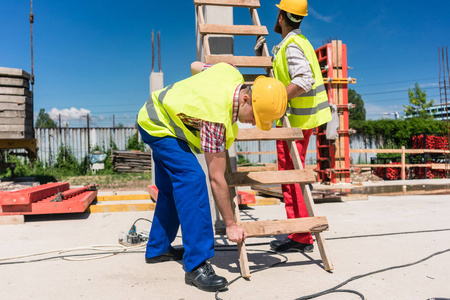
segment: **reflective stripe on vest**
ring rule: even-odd
[[[329,108],[329,106],[328,102],[321,102],[323,103],[319,103],[316,107],[310,108],[298,108],[288,107],[286,111],[289,114],[301,116],[312,115],[316,114],[319,111]]]
[[[303,129],[309,129],[314,128],[330,121],[331,119],[331,113],[329,108],[328,99],[320,67],[314,49],[307,39],[302,35],[293,35],[284,42],[277,53],[273,65],[275,77],[281,81],[287,86],[291,81],[286,56],[286,47],[291,43],[297,44],[302,50],[310,64],[311,69],[315,82],[311,89],[298,97],[292,99],[288,102],[287,113],[292,127],[299,127]],[[277,125],[281,125],[281,121],[277,121]]]
[[[233,97],[237,86],[244,82],[242,75],[233,67],[227,64],[219,63],[200,73],[172,85],[162,90],[154,92],[150,98],[141,109],[138,116],[138,122],[142,129],[146,130],[150,135],[158,137],[170,136],[182,139],[188,143],[193,151],[200,153],[200,135],[198,130],[192,130],[184,124],[178,116],[179,114],[183,114],[193,118],[214,123],[220,123],[225,126],[226,144],[227,149],[231,146],[237,134],[237,124],[232,122]]]

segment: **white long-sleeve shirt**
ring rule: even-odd
[[[290,43],[286,48],[286,56],[288,67],[289,75],[290,73],[291,83],[296,85],[300,87],[307,92],[311,89],[315,82],[311,69],[309,61],[306,58],[302,49],[295,43]],[[278,45],[274,46],[272,52],[274,56],[275,56],[285,41],[292,36],[301,34],[301,29],[294,29],[286,35],[286,36]]]

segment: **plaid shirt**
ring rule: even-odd
[[[195,118],[190,117],[183,114],[178,114],[178,116],[184,124],[196,130],[200,131],[201,145],[201,150],[206,153],[216,153],[225,151],[226,147],[226,129],[224,124],[218,123],[214,123]],[[238,118],[238,107],[239,93],[243,84],[239,84],[236,89],[233,98],[233,106],[232,123],[236,122]],[[211,64],[206,64],[203,69],[203,71],[211,66]]]

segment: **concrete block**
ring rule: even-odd
[[[10,215],[6,216],[0,216],[0,225],[15,225],[24,224],[24,215]]]
[[[32,109],[28,110],[4,110],[0,109],[0,123],[2,123],[1,119],[2,120],[4,118],[25,118],[33,120],[34,117]]]
[[[0,123],[0,132],[29,132],[33,131],[33,126],[22,124],[24,125],[4,125]]]
[[[0,103],[11,103],[31,105],[33,104],[33,98],[31,97],[22,96],[6,95],[0,95]],[[4,107],[3,106],[3,104],[2,105],[0,108]]]
[[[13,131],[15,132],[7,131],[0,131],[0,139],[30,139],[34,138],[33,133],[32,131]]]
[[[30,79],[30,77],[31,77],[29,73],[21,69],[12,68],[0,67],[0,76],[5,77],[16,77]]]
[[[32,93],[29,89],[25,88],[6,87],[0,86],[0,95],[15,95],[32,97]]]
[[[8,117],[2,117],[4,118],[0,118],[0,126],[3,125],[18,125],[29,126],[33,126],[33,119],[20,118]],[[7,113],[10,111],[6,111]]]
[[[29,81],[28,79],[19,78],[1,77],[0,78],[0,86],[19,87],[27,88],[27,90],[30,86]]]
[[[23,103],[1,103],[0,101],[0,111],[28,111],[32,110],[32,105],[27,105]]]

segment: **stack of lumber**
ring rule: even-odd
[[[30,86],[29,82],[30,78],[30,74],[20,69],[0,67],[0,139],[29,139],[33,138],[33,96],[31,91],[29,90]]]
[[[151,171],[152,163],[151,157],[151,153],[142,152],[137,150],[125,151],[114,150],[111,157],[114,168],[115,171],[119,173],[124,172],[134,172],[138,173],[147,171]]]

